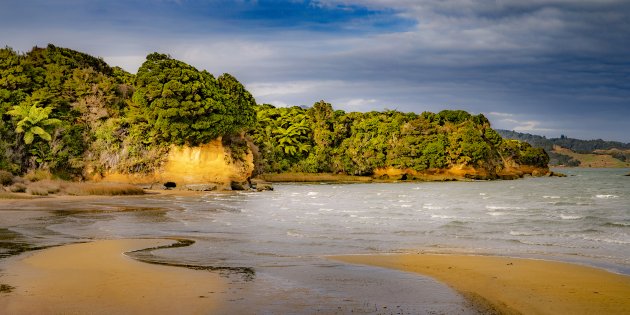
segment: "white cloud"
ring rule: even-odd
[[[263,83],[263,82],[247,84],[247,87],[250,92],[257,97],[266,98],[275,98],[290,95],[303,94],[315,92],[320,90],[343,85],[343,82],[339,81],[299,81],[297,82],[285,82]]]
[[[376,105],[378,101],[375,99],[369,99],[358,98],[354,99],[351,99],[343,103],[348,106],[351,107],[361,107],[372,106]]]
[[[495,112],[490,112],[487,114],[491,116],[502,117],[513,117],[514,115],[509,113]]]

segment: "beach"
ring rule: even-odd
[[[171,240],[139,239],[107,240],[61,246],[25,254],[6,265],[3,271],[2,282],[10,292],[0,294],[0,313],[5,314],[210,314],[220,302],[219,295],[225,288],[224,280],[214,273],[139,262],[123,254],[130,251],[170,244],[176,242]]]
[[[207,314],[226,312],[224,294],[230,290],[230,283],[216,273],[179,267],[165,266],[136,261],[124,254],[131,251],[170,245],[176,241],[161,239],[126,239],[122,240],[105,240],[61,246],[33,252],[13,258],[3,269],[2,284],[6,291],[0,295],[0,313],[5,314]],[[451,286],[469,300],[477,311],[484,314],[626,314],[630,312],[630,277],[587,266],[550,261],[504,257],[446,254],[382,254],[378,255],[352,255],[326,257],[332,261],[386,268],[428,276]],[[256,304],[272,302],[253,298],[259,293],[249,291],[242,300],[249,304],[240,308],[256,313]],[[300,305],[295,298],[301,296],[293,294],[292,298],[276,297],[292,305],[294,313],[301,313]]]
[[[404,254],[402,255],[358,255],[329,257],[332,259],[349,263],[376,266],[427,275],[448,284],[472,301],[481,310],[486,310],[491,313],[508,314],[630,314],[630,277],[591,267],[552,261],[491,256],[455,255]]]
[[[277,184],[274,191],[187,192],[163,191],[136,196],[52,196],[0,201],[0,313],[17,314],[79,313],[124,313],[279,314],[485,314],[489,313],[556,314],[628,314],[630,262],[627,206],[630,202],[626,170],[578,170],[568,170],[571,180],[547,177],[505,182],[493,181],[434,183]],[[122,255],[126,252],[169,244],[182,239],[189,245]],[[127,280],[110,280],[107,274],[128,273]],[[165,304],[159,311],[146,307]],[[178,279],[186,279],[187,286],[180,286]]]

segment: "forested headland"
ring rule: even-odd
[[[624,143],[616,141],[606,141],[601,139],[589,140],[576,139],[562,135],[558,138],[548,138],[543,136],[498,129],[499,134],[506,139],[513,139],[526,142],[537,148],[542,148],[549,154],[550,158],[549,164],[553,166],[569,166],[573,167],[577,166],[588,167],[627,167],[630,162],[630,143]],[[608,163],[593,163],[597,159],[604,160],[608,157]]]
[[[36,172],[46,172],[63,179],[85,180],[112,174],[146,174],[159,172],[174,148],[194,148],[219,140],[224,149],[226,163],[245,163],[247,156],[253,156],[254,174],[295,172],[377,176],[390,176],[393,168],[406,179],[423,179],[423,175],[457,170],[462,177],[491,179],[512,177],[534,172],[545,174],[549,159],[545,151],[520,141],[502,139],[482,114],[474,115],[458,110],[447,110],[437,113],[406,113],[390,110],[361,113],[337,110],[323,100],[310,107],[275,107],[267,104],[259,105],[241,83],[229,73],[217,77],[163,54],[151,53],[135,75],[107,64],[102,59],[69,49],[49,45],[21,54],[8,47],[0,50],[0,169],[18,175]]]

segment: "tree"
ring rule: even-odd
[[[135,134],[148,144],[155,145],[197,145],[208,142],[220,136],[235,133],[252,125],[255,118],[253,106],[255,102],[253,98],[236,79],[229,75],[223,75],[218,82],[208,71],[199,71],[193,67],[163,54],[151,53],[139,69],[136,78],[136,89],[133,95],[133,107],[130,113],[130,120],[135,126]]]
[[[49,118],[49,116],[52,111],[52,107],[39,107],[38,102],[34,102],[30,107],[27,102],[20,105],[13,106],[12,110],[8,111],[7,114],[11,115],[19,120],[16,125],[15,131],[18,133],[24,133],[23,139],[25,144],[31,144],[34,140],[36,135],[46,141],[51,141],[51,134],[45,129],[49,129],[52,127],[61,123],[60,119]]]

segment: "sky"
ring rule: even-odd
[[[407,112],[439,111],[445,109],[461,109],[488,117],[493,127],[553,137],[565,136],[584,139],[600,139],[630,142],[630,0],[291,0],[287,1],[245,0],[227,1],[219,0],[0,0],[0,44],[22,52],[50,43],[101,57],[110,64],[135,73],[150,52],[161,52],[218,76],[226,72],[238,78],[259,102],[278,106],[311,105],[320,100],[330,102],[336,110],[361,111],[392,109]]]

